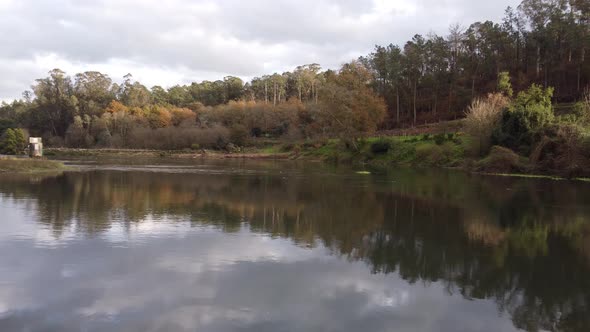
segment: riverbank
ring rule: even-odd
[[[42,173],[61,172],[68,169],[62,162],[50,160],[40,159],[16,158],[2,158],[0,161],[0,173]]]
[[[185,159],[196,159],[200,158],[213,159],[292,159],[293,155],[289,153],[273,152],[267,149],[251,148],[244,149],[244,152],[230,152],[219,150],[200,150],[196,151],[188,150],[157,150],[135,149],[83,149],[61,148],[49,148],[45,150],[45,155],[53,159],[82,158],[96,159],[97,158],[162,158]]]
[[[486,157],[480,158],[473,151],[473,141],[471,137],[458,133],[428,134],[408,136],[390,136],[366,138],[358,143],[355,149],[347,146],[337,139],[309,141],[290,143],[277,141],[261,145],[243,148],[236,152],[231,152],[220,150],[183,150],[175,151],[116,149],[82,149],[54,148],[46,149],[46,155],[54,159],[70,159],[164,158],[189,160],[194,159],[249,159],[272,160],[304,160],[355,165],[374,170],[396,167],[441,168],[453,168],[475,173],[488,174],[498,174],[516,176],[543,176],[543,177],[568,179],[588,177],[585,170],[576,174],[543,169],[536,166],[526,158],[518,155],[510,150],[500,147],[493,147]]]

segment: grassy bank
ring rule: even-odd
[[[368,138],[359,142],[356,149],[348,147],[337,140],[331,140],[321,146],[315,145],[305,145],[298,150],[301,157],[320,159],[335,162],[368,164],[377,167],[402,166],[429,167],[460,167],[465,157],[466,146],[470,143],[468,138],[455,134],[448,134],[432,135],[426,134],[418,136],[376,137]],[[300,147],[293,147],[297,151]]]
[[[288,159],[292,157],[292,154],[287,152],[279,152],[278,142],[276,146],[259,148],[253,147],[242,149],[238,152],[230,152],[223,150],[157,150],[135,149],[81,149],[59,148],[51,148],[45,149],[45,156],[55,159],[80,158],[87,159],[114,158],[158,158],[191,159],[203,158],[212,159],[234,159],[238,158],[257,159]]]
[[[372,137],[359,141],[356,149],[348,147],[337,139],[306,141],[294,143],[287,143],[279,141],[269,142],[255,145],[230,152],[223,150],[179,150],[173,151],[151,150],[121,149],[84,149],[52,148],[46,149],[46,155],[56,159],[79,158],[95,159],[124,157],[139,158],[143,157],[152,158],[156,157],[181,159],[200,158],[220,159],[227,158],[266,159],[294,159],[356,164],[369,164],[376,167],[405,166],[428,167],[462,167],[466,155],[465,150],[471,139],[457,134],[442,134],[438,135],[424,134],[425,135],[407,136]]]
[[[77,149],[59,148],[46,150],[48,156],[57,159],[79,158],[84,159],[154,158],[189,159],[272,159],[307,160],[356,165],[377,169],[384,169],[394,167],[431,167],[454,168],[476,173],[509,176],[541,176],[555,179],[588,177],[583,174],[571,175],[541,168],[536,164],[508,149],[494,146],[484,158],[474,153],[474,138],[460,133],[448,133],[446,134],[428,134],[408,136],[387,136],[366,138],[357,142],[355,147],[348,146],[338,139],[306,141],[291,143],[277,141],[260,144],[230,152],[222,150],[179,150],[175,151],[116,149]]]
[[[53,172],[60,172],[66,170],[64,164],[58,161],[45,160],[41,159],[26,159],[9,158],[5,159],[0,159],[0,173],[30,173]]]

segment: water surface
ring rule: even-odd
[[[174,165],[132,165],[83,163],[81,170],[57,176],[0,176],[0,331],[427,331],[590,331],[590,184],[575,182],[476,176],[458,172],[435,170],[395,170],[385,174],[359,175],[352,169],[283,162],[189,161]]]

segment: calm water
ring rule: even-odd
[[[590,183],[474,176],[456,172],[399,170],[377,175],[360,175],[349,169],[335,169],[312,164],[217,162],[208,164],[147,167],[85,164],[81,171],[52,177],[0,176],[0,331],[417,331],[590,331]]]

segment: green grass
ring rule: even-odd
[[[63,163],[55,161],[44,160],[40,159],[0,159],[0,173],[28,173],[47,172],[62,171],[66,169]]]
[[[366,138],[358,144],[358,150],[348,148],[338,140],[329,140],[320,145],[307,144],[303,149],[301,155],[305,158],[312,158],[340,162],[361,163],[377,167],[400,166],[424,166],[455,167],[461,164],[465,156],[466,145],[470,143],[469,139],[463,136],[458,137],[436,144],[433,136],[404,136],[372,137]],[[371,148],[373,143],[386,142],[390,147],[386,152],[374,153]]]
[[[263,148],[257,150],[256,152],[260,153],[269,154],[273,154],[285,152],[286,151],[281,151],[283,150],[283,146],[279,145],[270,145],[272,146],[267,146]]]
[[[412,166],[430,166],[451,167],[458,166],[463,160],[465,156],[466,145],[470,143],[464,136],[454,140],[446,140],[441,144],[437,144],[432,136],[411,136],[376,138],[369,139],[368,144],[363,152],[368,158],[369,163],[381,166],[395,165]],[[379,140],[391,143],[388,153],[375,154],[370,151],[371,144]]]

